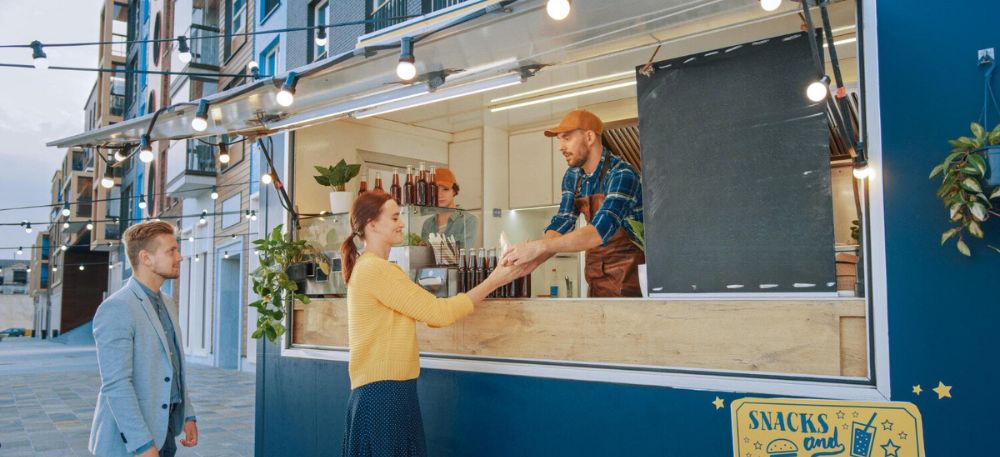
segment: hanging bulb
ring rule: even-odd
[[[66,203],[61,211],[61,215],[65,217],[70,216],[71,212],[70,210],[69,203]]]
[[[114,185],[114,181],[111,177],[105,176],[101,178],[101,186],[104,188],[109,189],[113,187]]]
[[[69,229],[70,227],[70,223],[68,221],[64,221],[63,225],[62,226],[63,229]]]
[[[548,0],[546,7],[547,14],[554,20],[560,21],[568,17],[571,9],[571,5],[569,0]]]
[[[229,255],[227,251],[224,251],[224,259],[229,259]]]
[[[215,186],[213,186],[212,189],[210,196],[211,199],[213,200],[217,200],[219,197],[219,195]]]
[[[186,36],[177,36],[178,44],[178,57],[181,62],[185,63],[189,63],[192,59],[192,55],[190,51],[187,40]]]
[[[47,56],[43,50],[43,46],[42,43],[36,40],[31,43],[30,46],[32,48],[32,52],[33,64],[36,69],[48,69],[49,65],[47,58]]]
[[[259,77],[259,64],[255,61],[251,60],[247,65],[247,71],[251,76],[252,80],[257,80]]]
[[[201,255],[197,254],[196,255],[194,258],[194,261],[197,262],[199,262],[199,256]]]
[[[207,112],[209,105],[208,101],[202,98],[199,102],[195,116],[191,122],[191,126],[195,131],[202,132],[206,130],[208,125],[207,118]]]
[[[325,27],[321,26],[321,27],[317,29],[316,37],[315,38],[315,42],[316,46],[322,47],[327,45],[328,41],[327,35]]]
[[[228,145],[223,142],[219,142],[219,162],[223,164],[228,164],[230,160],[230,156],[228,152]]]
[[[252,210],[250,213],[250,220],[252,221],[256,221],[257,219],[257,215],[255,210]]]
[[[85,269],[84,265],[80,265],[79,268],[79,270],[83,271]]]
[[[416,77],[417,71],[414,63],[415,61],[415,57],[413,51],[413,37],[405,37],[401,39],[401,46],[399,62],[396,69],[397,76],[404,81],[411,81]]]
[[[195,242],[195,238],[192,236],[191,235],[188,239],[189,242],[193,243]]]
[[[88,221],[86,225],[86,229],[89,230],[93,230],[94,225],[92,221]]]
[[[807,97],[814,102],[819,102],[826,98],[829,93],[830,78],[824,74],[820,80],[810,84],[807,89]]]
[[[58,271],[58,267],[54,265],[53,264],[52,271],[54,272]]]
[[[60,246],[60,249],[64,252],[68,250],[68,246],[65,244],[64,244]]]
[[[867,160],[863,159],[856,159],[853,170],[853,175],[856,179],[863,180],[871,178],[874,174],[874,170],[868,165]]]
[[[199,219],[199,224],[201,225],[205,225],[207,222],[206,218],[207,214],[207,210],[203,210],[200,218]]]
[[[32,233],[31,223],[29,222],[27,222],[25,226],[25,232],[29,234]]]
[[[22,247],[18,247],[17,252],[16,250],[17,255],[22,255],[23,253],[23,251]]]
[[[269,185],[273,182],[273,178],[272,174],[269,172],[264,174],[263,174],[260,179],[260,183],[265,185]]]
[[[768,11],[774,11],[779,8],[781,4],[781,0],[760,0],[760,4],[763,10]]]
[[[147,208],[147,204],[145,199],[144,196],[140,196],[140,201],[139,199],[138,207],[141,209],[145,209]]]
[[[246,219],[250,219],[250,210],[245,210],[245,217]]]
[[[294,102],[294,98],[297,82],[297,73],[291,71],[287,76],[285,81],[282,86],[281,90],[276,95],[276,102],[283,107],[290,107]]]
[[[143,134],[140,138],[140,145],[139,160],[144,163],[150,163],[154,157],[150,143],[150,138],[148,134]]]
[[[126,157],[122,151],[120,150],[116,150],[114,154],[114,157],[116,161],[120,162],[126,159]]]
[[[109,270],[114,269],[114,264],[109,264],[108,266]]]

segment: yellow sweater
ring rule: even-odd
[[[373,254],[367,253],[360,256],[352,272],[347,292],[349,341],[349,372],[352,389],[377,381],[388,380],[409,380],[419,377],[419,350],[416,335],[416,321],[424,322],[431,326],[438,327],[449,325],[473,311],[473,303],[465,293],[446,299],[438,298],[416,284],[396,265]]]

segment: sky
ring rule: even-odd
[[[10,68],[0,68],[0,165],[0,209],[51,203],[51,179],[61,164],[66,150],[46,147],[45,143],[82,132],[84,127],[84,106],[98,73]],[[101,0],[0,0],[0,45],[29,43],[34,40],[51,43],[98,41]],[[21,226],[0,226],[0,248],[33,245],[38,230],[44,229],[49,218],[49,208],[0,211],[0,223],[32,221],[33,232],[27,235]],[[98,50],[96,46],[45,49],[50,65],[75,66],[93,68],[97,66]],[[0,63],[31,64],[31,50],[20,48],[0,49]],[[0,249],[0,258],[31,258],[27,248],[22,256],[16,256],[16,249]]]

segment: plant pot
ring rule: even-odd
[[[647,275],[647,264],[640,264],[638,267],[639,281],[642,294],[643,298],[648,298],[648,293],[647,282],[648,284]]]
[[[334,191],[330,193],[330,199],[331,213],[336,214],[342,214],[349,213],[354,200],[354,192],[349,192]]]
[[[304,293],[306,280],[311,274],[311,263],[298,263],[289,266],[285,271],[290,280],[294,282],[298,285],[298,293]]]
[[[989,168],[987,176],[988,178],[988,183],[993,186],[1000,185],[1000,145],[996,145],[992,146],[988,146],[983,150],[987,160]]]

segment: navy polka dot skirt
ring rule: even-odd
[[[417,392],[417,379],[405,381],[380,381],[371,383],[352,390],[348,404],[342,456],[347,457],[423,457],[427,455],[422,421]]]

